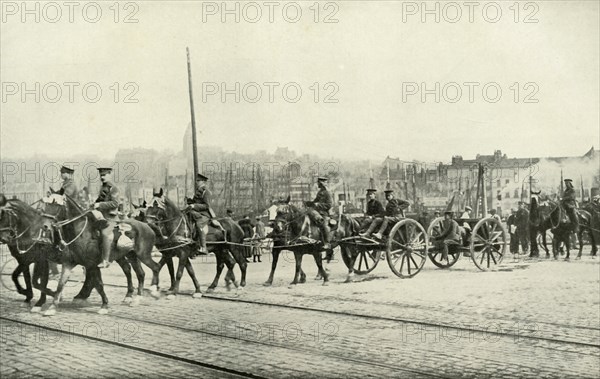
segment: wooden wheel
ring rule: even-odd
[[[428,238],[425,230],[417,221],[410,219],[405,219],[398,222],[391,230],[389,234],[387,245],[386,257],[390,268],[394,274],[401,278],[409,278],[414,276],[420,272],[427,258],[426,250],[428,245]]]
[[[455,264],[460,257],[461,253],[459,249],[449,249],[447,260],[443,258],[443,247],[433,242],[433,238],[439,236],[443,230],[443,217],[438,217],[432,221],[428,228],[427,233],[429,237],[429,244],[428,255],[433,264],[440,268],[444,269],[449,268]]]
[[[367,274],[374,270],[380,260],[381,250],[377,249],[368,249],[359,249],[356,259],[354,263],[353,269],[356,274],[363,275]]]
[[[471,257],[474,263],[480,270],[485,271],[489,270],[501,263],[505,254],[507,237],[506,232],[501,222],[494,218],[484,218],[477,223],[473,230],[470,246]]]

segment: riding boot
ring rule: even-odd
[[[108,227],[102,230],[101,234],[102,262],[97,266],[100,268],[108,268],[110,264],[109,259],[110,259],[110,255],[112,242],[112,238],[113,234],[110,225]]]
[[[326,220],[324,220],[322,224],[320,230],[321,228],[322,236],[323,248],[327,250],[332,248],[331,247],[330,242],[331,234],[329,226]]]
[[[570,221],[573,225],[573,232],[577,234],[579,231],[579,221],[574,209],[570,209],[568,212],[568,216],[570,220]]]
[[[201,227],[197,224],[196,225],[197,237],[199,246],[198,249],[198,253],[201,254],[206,254],[207,249],[206,246],[205,236],[204,232]]]

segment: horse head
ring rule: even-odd
[[[54,243],[53,239],[54,235],[53,231],[55,224],[68,218],[67,212],[68,214],[67,204],[68,200],[66,195],[62,195],[57,193],[52,193],[42,199],[41,215],[42,217],[42,228],[39,236],[35,239],[39,243],[52,245]]]
[[[145,212],[145,221],[154,229],[158,228],[161,234],[164,236],[172,234],[178,229],[182,221],[181,219],[182,215],[178,207],[164,195],[161,188],[161,191],[154,194],[155,195],[148,205]]]
[[[14,210],[11,208],[9,202],[8,204],[5,198],[3,204],[0,198],[0,217],[0,243],[6,244],[11,242],[17,235],[17,216]],[[5,197],[4,196],[0,194],[1,197]]]
[[[303,221],[300,216],[302,216],[301,212],[294,205],[289,203],[291,198],[288,196],[287,200],[281,201],[277,204],[276,216],[273,222],[273,230],[274,234],[281,234],[285,232],[287,228],[287,226],[295,222],[301,222]]]

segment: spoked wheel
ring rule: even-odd
[[[405,219],[398,222],[390,231],[387,246],[386,257],[390,268],[394,274],[401,278],[411,278],[420,272],[427,258],[426,250],[428,243],[428,238],[425,230],[417,221],[410,219]]]
[[[460,249],[449,249],[447,260],[443,258],[443,245],[433,242],[433,238],[439,236],[443,230],[443,217],[438,217],[432,221],[428,228],[427,233],[429,237],[429,244],[428,255],[434,265],[443,269],[449,268],[457,262],[461,254]]]
[[[361,248],[358,252],[356,259],[354,263],[353,269],[356,274],[363,275],[367,274],[374,270],[380,260],[381,250],[377,249],[369,249],[365,250]]]
[[[507,237],[506,232],[501,222],[494,218],[484,218],[478,222],[475,226],[472,234],[470,247],[471,257],[474,263],[480,270],[485,271],[492,269],[501,263],[505,254]]]

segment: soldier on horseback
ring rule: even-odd
[[[206,254],[207,250],[206,245],[206,236],[203,229],[211,219],[215,218],[215,214],[210,206],[211,196],[211,192],[206,187],[208,178],[201,174],[197,174],[196,183],[196,191],[192,199],[187,199],[187,208],[190,213],[196,229],[196,236],[199,246],[197,251],[201,254]]]
[[[571,179],[564,179],[565,185],[566,187],[562,196],[561,203],[565,210],[570,221],[573,225],[573,230],[576,234],[579,230],[579,223],[576,211],[577,204],[575,191]]]
[[[98,168],[99,173],[102,184],[98,197],[93,205],[94,210],[99,211],[102,215],[96,215],[98,219],[107,222],[101,224],[101,232],[102,262],[97,266],[101,268],[107,268],[110,264],[109,260],[114,237],[113,229],[116,225],[116,219],[118,214],[119,198],[119,190],[111,181],[112,168]]]
[[[75,200],[77,199],[78,191],[77,187],[73,181],[72,177],[74,170],[66,166],[62,166],[60,170],[61,178],[63,181],[60,189],[57,193],[62,195],[66,195],[71,198]]]
[[[311,202],[306,202],[308,209],[307,214],[312,222],[313,222],[319,227],[322,236],[323,248],[327,250],[331,248],[330,243],[330,229],[328,224],[329,220],[329,211],[333,204],[333,198],[327,188],[328,179],[325,177],[318,177],[317,182],[319,189],[314,200]]]

